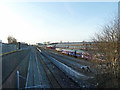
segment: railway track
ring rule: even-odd
[[[58,81],[56,79],[54,75],[47,65],[47,63],[44,63],[46,62],[42,60],[46,59],[42,56],[41,56],[39,52],[37,52],[38,54],[38,56],[40,60],[39,60],[43,66],[44,69],[49,80],[52,88],[55,88],[53,87],[58,88],[62,88]]]
[[[33,50],[32,50],[34,53],[31,52],[30,58],[29,61],[28,71],[26,83],[26,87],[24,88],[79,88],[79,85],[76,83],[71,79],[63,72],[53,63],[46,57],[40,53],[40,52],[35,49]]]
[[[90,67],[90,65],[84,65],[77,62],[79,61],[76,61],[70,58],[64,57],[62,56],[61,58],[61,55],[56,54],[52,53],[44,52],[48,54],[47,55],[54,57],[56,59],[61,62],[74,69],[77,71],[85,74],[89,74],[89,76],[92,76],[93,75],[92,71],[93,72],[90,68],[89,71],[81,69],[82,66],[86,66]]]
[[[29,59],[28,73],[27,76],[26,84],[25,88],[50,88],[49,82],[44,70],[43,69],[42,64],[38,61],[38,57],[37,57],[35,48],[33,48]]]
[[[88,64],[80,64],[80,61],[79,63],[80,59],[79,61],[74,60],[70,57],[71,58],[67,57],[64,57],[61,55],[53,53],[48,52],[44,52],[44,55],[46,53],[48,55],[56,59],[60,62],[61,62],[74,69],[79,72],[86,74],[84,75],[89,75],[89,77],[92,76],[90,77],[94,76],[93,70],[90,68],[89,70],[85,70],[81,69],[81,67],[86,66],[90,67],[90,65]]]
[[[84,75],[84,77],[81,76],[80,80],[79,78],[77,78],[78,82],[81,83],[81,82],[78,81],[82,80],[85,81],[83,82],[90,84],[86,86],[89,87],[94,87],[96,83],[95,82],[94,73],[90,72],[92,71],[83,70],[82,71],[81,66],[85,66],[82,64],[82,65],[71,58],[63,57],[64,56],[60,57],[62,56],[58,54],[49,53],[49,51],[43,50],[42,51],[43,55],[51,57],[56,60],[64,64],[74,70],[78,72],[79,72],[79,73]],[[58,66],[60,66],[59,64]],[[69,70],[68,68],[67,70]]]
[[[47,53],[47,52],[36,48],[31,46],[28,53],[26,54],[27,56],[23,59],[20,61],[22,62],[17,65],[17,68],[13,69],[13,74],[9,75],[9,78],[7,80],[8,83],[10,80],[16,80],[16,71],[19,70],[21,75],[25,78],[23,82],[21,78],[20,79],[19,85],[21,87],[18,89],[26,89],[30,88],[34,89],[39,88],[82,88],[87,87],[87,83],[83,82],[80,78],[86,78],[85,76],[81,74],[74,70],[75,69],[71,67],[68,65],[73,65],[67,62],[69,61],[65,62],[68,64],[66,64],[60,61],[61,57],[56,55],[56,56],[50,53]],[[8,88],[7,86],[4,87]],[[12,88],[16,88],[16,85],[15,87]],[[74,64],[73,67],[75,66]],[[11,78],[12,76],[12,79]],[[79,78],[76,78],[77,77]]]
[[[61,70],[52,62],[48,59],[50,58],[48,58],[42,54],[40,52],[39,55],[40,59],[41,57],[41,61],[43,64],[45,68],[46,66],[46,70],[45,71],[49,70],[49,74],[47,75],[49,76],[50,73],[51,75],[50,76],[54,77],[50,80],[50,81],[52,85],[53,88],[79,88],[80,86],[70,78]]]

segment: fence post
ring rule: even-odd
[[[17,71],[17,89],[19,90],[19,71]]]

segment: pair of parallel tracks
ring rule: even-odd
[[[48,78],[45,80],[48,80],[50,87],[51,88],[79,88],[80,86],[70,78],[63,72],[52,62],[50,61],[48,57],[46,57],[43,53],[42,55],[41,50],[40,50],[36,51],[36,53],[37,57],[36,55],[37,59],[38,63],[39,62],[42,67],[40,68],[43,68],[43,72],[45,72],[45,75],[41,77],[46,78],[44,77]],[[37,86],[31,86],[31,88],[35,88],[33,87],[37,88]],[[43,88],[43,87],[40,87],[38,84],[38,88],[42,88]],[[45,87],[44,88],[46,88],[48,86],[45,85],[43,86],[47,86]],[[27,81],[26,83],[28,83]]]

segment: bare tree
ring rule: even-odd
[[[17,43],[17,40],[12,36],[8,36],[7,41],[8,39],[8,43]]]
[[[114,21],[107,25],[103,26],[102,31],[99,33],[95,34],[95,36],[92,41],[93,41],[95,45],[94,46],[94,53],[96,57],[96,59],[100,59],[102,56],[102,58],[106,63],[103,64],[107,66],[106,67],[103,71],[103,69],[101,69],[101,72],[106,73],[110,73],[108,74],[112,75],[112,77],[116,78],[120,78],[119,71],[120,73],[120,32],[119,25],[119,21],[120,20],[116,19]]]

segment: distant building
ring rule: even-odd
[[[55,49],[56,48],[55,45],[47,45],[46,47],[51,49]]]
[[[62,48],[75,49],[87,50],[89,48],[94,48],[94,43],[92,42],[64,42],[56,44],[57,49],[58,48]]]
[[[44,45],[41,43],[35,43],[38,45]]]

